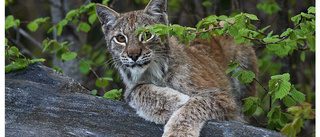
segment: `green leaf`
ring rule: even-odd
[[[312,13],[315,14],[315,7],[309,7],[308,9],[308,13]]]
[[[276,38],[268,37],[266,38],[264,38],[263,41],[268,42],[277,42],[281,39]]]
[[[113,81],[113,79],[109,77],[103,77],[105,78],[101,78],[108,81]]]
[[[301,129],[302,125],[303,127],[303,122],[300,116],[299,118],[295,118],[293,122],[292,121],[293,126],[297,133],[299,133]]]
[[[10,15],[6,17],[5,24],[5,28],[6,30],[14,26],[19,26],[20,24],[20,20],[18,19],[15,20],[13,16],[11,15]]]
[[[271,79],[280,79],[284,81],[289,81],[290,79],[290,74],[289,73],[285,73],[281,75],[276,75],[271,77]]]
[[[61,73],[63,73],[63,70],[60,68],[55,66],[55,67],[52,68]]]
[[[267,38],[271,37],[273,33],[273,31],[272,31],[268,33]]]
[[[122,99],[121,98],[121,91],[123,90],[119,89],[121,90],[114,89],[112,90],[111,90],[105,93],[103,97],[107,99],[118,100]]]
[[[287,29],[287,30],[280,35],[280,37],[283,37],[289,35],[293,30],[290,28]]]
[[[245,13],[243,14],[249,18],[249,19],[254,20],[259,20],[256,15],[252,14]]]
[[[256,112],[258,105],[257,104],[253,104],[251,108],[246,112],[247,116],[251,116],[252,115]]]
[[[33,22],[40,23],[46,22],[46,21],[50,19],[50,17],[45,17],[47,18],[38,18],[33,21]]]
[[[201,39],[207,39],[209,37],[209,33],[201,33],[200,36]]]
[[[233,70],[239,66],[237,62],[231,62],[229,63],[229,67],[226,71],[226,74],[228,74],[233,71]]]
[[[68,21],[69,20],[63,19],[63,20],[59,22],[61,23],[59,23],[62,27],[66,25],[67,25]]]
[[[57,35],[60,36],[62,32],[62,28],[63,28],[61,24],[58,24],[56,25]]]
[[[97,79],[95,85],[96,83],[96,86],[105,88],[108,84],[108,81],[105,79],[100,78],[100,79],[101,80]],[[101,84],[102,81],[102,86]],[[101,81],[101,82],[100,83],[100,81]]]
[[[271,119],[274,121],[279,120],[281,117],[281,112],[280,107],[275,107],[274,110],[273,115],[272,113]]]
[[[13,70],[12,64],[8,64],[10,65],[6,65],[5,68],[5,73],[8,73]]]
[[[111,0],[103,0],[102,3],[102,4],[107,6],[107,3]],[[146,4],[147,4],[147,3],[146,2]]]
[[[17,70],[22,69],[28,66],[28,65],[26,61],[26,59],[19,58],[17,59],[16,59],[12,67],[13,67],[13,70]]]
[[[9,52],[11,55],[19,57],[20,53],[18,48],[14,46],[12,46],[11,48],[10,46]]]
[[[281,129],[280,133],[281,131],[282,135],[287,135],[289,137],[295,137],[296,136],[296,132],[292,125],[292,123],[286,125]]]
[[[257,4],[257,9],[261,9],[266,13],[272,15],[275,13],[276,13],[281,10],[281,9],[278,4],[274,1],[268,0],[269,1],[265,1],[262,3]]]
[[[282,75],[278,75],[272,76],[270,81],[269,82],[269,89],[271,90],[275,90],[275,99],[278,98],[282,99],[285,96],[290,92],[291,84],[292,83],[288,82],[290,79],[290,75],[287,73],[286,73]]]
[[[269,82],[269,89],[270,91],[275,90],[275,89],[277,85],[277,79],[271,79]]]
[[[273,119],[271,118],[275,110],[274,106],[268,113],[267,116],[269,119]]]
[[[311,51],[315,52],[315,37],[313,36],[307,35],[307,40],[309,44],[310,50]]]
[[[84,22],[83,22],[81,23],[80,23],[77,29],[78,32],[79,30],[79,29],[84,32],[86,32],[86,33],[90,31],[91,28],[89,24]]]
[[[189,40],[191,40],[195,39],[196,35],[196,34],[193,33],[187,36],[188,41]]]
[[[243,71],[245,71],[241,69],[241,70],[236,71],[231,77],[232,78],[238,77],[241,73],[242,74]]]
[[[77,54],[76,52],[65,52],[67,53],[63,53],[61,57],[63,60],[68,61],[72,59],[76,58]]]
[[[294,116],[291,115],[287,113],[283,113],[281,114],[289,119],[294,119]]]
[[[5,38],[5,46],[8,46],[8,40],[9,39]]]
[[[299,23],[301,19],[301,15],[299,15],[301,14],[297,15],[291,18],[291,19],[294,23],[295,25],[299,24]]]
[[[295,106],[296,105],[296,101],[291,98],[291,97],[287,95],[287,96],[284,97],[282,101],[283,101],[284,105],[288,107]]]
[[[302,113],[302,108],[299,106],[294,106],[290,107],[286,110],[289,112],[294,115],[300,115],[298,114]]]
[[[252,82],[255,77],[255,75],[252,71],[248,71],[244,70],[238,78],[238,79],[241,83],[246,84]]]
[[[33,64],[37,62],[43,62],[47,60],[45,59],[42,58],[38,59],[34,59],[28,61],[30,62],[28,63]]]
[[[285,115],[286,113],[281,112],[281,115],[280,120],[282,124],[287,124],[288,122],[288,117]]]
[[[305,35],[305,33],[300,29],[295,29],[294,32],[296,35],[303,38]]]
[[[315,16],[311,14],[307,14],[302,12],[301,15],[306,18],[309,19],[314,19],[315,17]]]
[[[223,15],[222,15],[217,18],[220,20],[226,20],[228,17],[229,16]]]
[[[90,24],[92,24],[96,21],[97,17],[97,15],[95,14],[93,14],[89,16],[88,20]]]
[[[96,89],[91,91],[93,94],[93,95],[97,95],[97,91],[98,92]]]
[[[284,44],[269,44],[265,46],[269,49],[268,50],[272,51],[282,58],[287,55],[288,55],[288,54],[291,49],[291,47]]]
[[[70,21],[71,19],[72,21],[73,16],[77,13],[76,10],[71,10],[67,13],[66,18],[66,19]]]
[[[234,37],[234,41],[239,44],[241,44],[245,42],[246,38],[245,38],[240,35]]]
[[[179,35],[183,34],[184,29],[185,28],[179,25],[175,24],[171,26],[173,30],[174,33]]]
[[[252,106],[254,104],[252,100],[248,99],[249,100],[245,100],[245,103],[242,107],[242,111],[245,112],[249,110]]]
[[[240,14],[236,16],[235,17],[235,26],[240,29],[245,28],[246,28],[246,24],[245,26],[246,22],[246,16]]]
[[[27,27],[30,31],[35,32],[38,28],[38,24],[36,22],[32,22],[28,24]]]
[[[265,30],[271,27],[271,25],[269,25],[259,31],[263,32],[261,33],[264,33]]]
[[[300,103],[305,101],[306,99],[305,94],[301,93],[303,92],[298,91],[294,88],[293,87],[290,93],[290,94],[294,100],[300,102]]]
[[[235,36],[233,37],[238,36],[238,29],[234,26],[229,26],[228,28],[230,35]]]
[[[85,63],[81,61],[80,63],[79,61],[79,69],[81,73],[85,74],[89,74],[90,71],[90,67]]]
[[[284,97],[289,94],[291,85],[291,83],[287,81],[283,81],[278,83],[280,84],[279,89],[279,90],[275,92],[275,97],[278,98],[282,99]]]

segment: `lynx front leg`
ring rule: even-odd
[[[206,121],[211,119],[226,120],[240,120],[239,113],[236,106],[237,106],[233,98],[226,92],[216,92],[208,93],[208,92],[200,96],[196,96],[190,99],[188,102],[175,112],[173,114],[166,125],[165,125],[163,137],[198,137],[200,133],[201,128]]]
[[[152,84],[147,84],[136,87],[131,95],[131,100],[129,103],[130,106],[136,109],[137,113],[139,116],[144,118],[147,120],[162,124],[165,124],[169,119],[173,112],[177,110],[187,102],[190,98],[189,96],[179,92],[170,88],[163,87],[159,87]]]

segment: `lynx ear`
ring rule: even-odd
[[[158,20],[167,22],[167,17],[166,13],[167,7],[167,0],[150,0],[150,1],[144,10],[145,13],[149,14],[154,17]]]
[[[113,25],[114,25],[115,21],[115,20],[121,15],[110,8],[104,5],[100,4],[97,3],[96,6],[96,12],[99,19],[102,25],[102,26],[106,26],[107,28]]]

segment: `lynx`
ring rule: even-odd
[[[256,73],[258,72],[257,61],[254,50],[250,45],[242,44],[236,44],[231,36],[227,35],[223,36],[211,36],[211,42],[197,38],[191,41],[189,46],[182,44],[178,44],[178,39],[167,35],[162,42],[160,36],[146,32],[146,40],[141,34],[136,35],[134,31],[140,27],[153,26],[156,24],[163,24],[168,25],[168,20],[166,12],[167,0],[150,0],[149,4],[142,10],[132,11],[124,14],[120,14],[108,7],[100,4],[96,4],[96,12],[101,23],[108,49],[111,53],[116,67],[119,71],[126,86],[126,90],[124,94],[124,99],[130,106],[136,110],[137,115],[145,119],[156,123],[165,124],[164,129],[163,137],[196,137],[200,135],[200,131],[205,122],[212,119],[225,120],[243,121],[241,110],[241,100],[246,97],[251,96],[256,96],[256,83],[251,83],[243,86],[236,78],[232,79],[225,73],[228,68],[228,63],[237,59],[243,67]]]

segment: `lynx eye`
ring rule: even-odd
[[[125,43],[126,41],[126,37],[122,35],[119,35],[115,37],[116,42],[119,43]]]
[[[145,42],[153,38],[154,34],[153,36],[149,31],[147,32],[146,32],[143,34],[144,33],[140,34],[140,40],[141,42]],[[145,36],[144,37],[144,35],[145,35]]]

